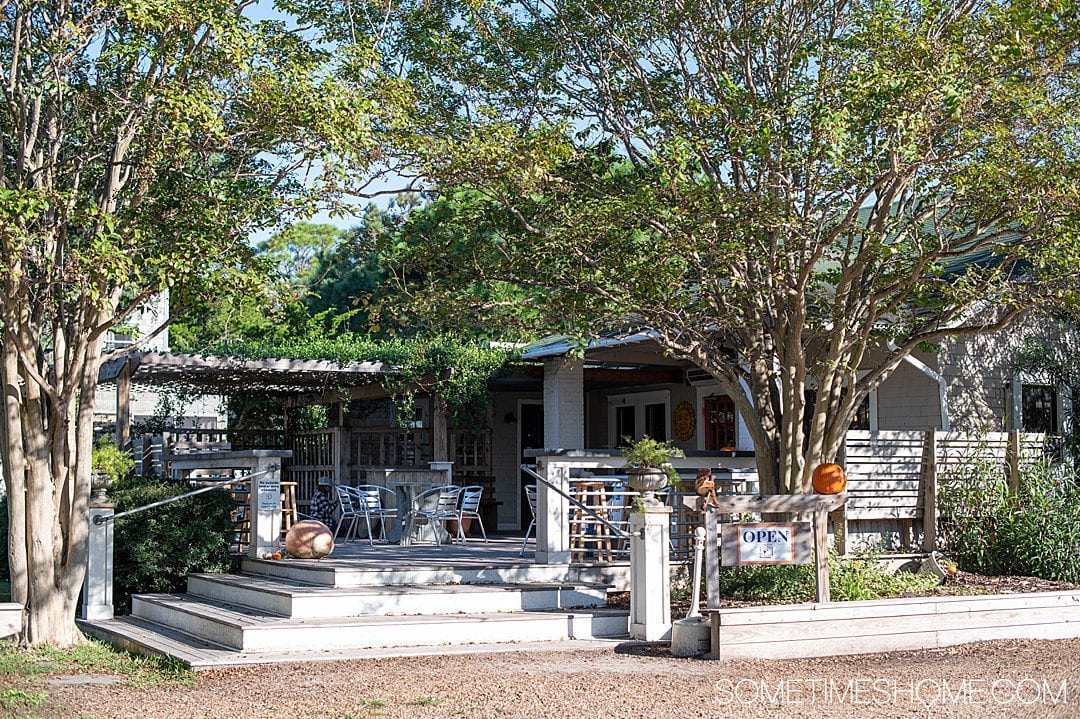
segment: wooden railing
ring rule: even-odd
[[[351,432],[355,452],[352,457],[352,464],[360,466],[403,467],[424,467],[433,458],[432,433],[431,428],[404,429],[396,428],[354,428]]]
[[[293,452],[292,458],[283,463],[284,480],[296,482],[297,501],[301,511],[306,512],[319,477],[327,476],[337,483],[355,483],[367,468],[392,468],[429,470],[428,463],[433,460],[432,432],[430,428],[405,429],[380,427],[347,429],[335,428],[289,432],[273,430],[171,429],[157,435],[142,435],[132,438],[137,472],[162,475],[170,473],[169,457],[210,451],[260,449],[287,449]],[[490,430],[452,430],[450,438],[454,474],[463,479],[469,477],[491,477]]]
[[[586,561],[626,561],[628,545],[616,537],[606,538],[603,522],[583,511],[578,511],[566,498],[538,482],[537,519],[537,561],[554,563]],[[537,471],[560,490],[583,504],[599,508],[594,510],[621,530],[625,530],[636,493],[618,482],[624,477],[625,460],[620,454],[611,455],[598,452],[585,452],[580,456],[537,457]],[[665,504],[671,507],[670,549],[674,559],[688,559],[692,550],[693,530],[701,521],[679,499],[693,492],[693,478],[699,468],[731,467],[738,477],[734,484],[726,484],[729,490],[752,493],[758,492],[756,473],[729,456],[696,456],[689,458],[674,458],[672,462],[684,482],[680,487],[665,492]],[[608,485],[602,489],[596,488],[597,479]]]

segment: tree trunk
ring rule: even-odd
[[[3,459],[9,500],[9,558],[12,582],[12,600],[25,605],[22,642],[70,646],[84,640],[74,621],[86,566],[88,505],[93,437],[94,390],[100,358],[101,337],[65,348],[85,355],[68,365],[77,371],[45,393],[37,378],[51,376],[44,362],[32,368],[23,364],[26,358],[40,359],[41,355],[32,349],[40,344],[31,327],[7,327],[4,332],[2,374],[4,397],[2,432]],[[72,357],[54,356],[52,362],[70,361]]]
[[[11,601],[26,606],[29,591],[28,582],[26,518],[26,483],[25,464],[21,439],[21,426],[20,411],[22,396],[16,349],[13,343],[8,341],[6,332],[2,344],[2,365],[0,369],[4,402],[2,427],[3,433],[3,454],[2,458],[8,501],[8,557],[11,586]]]

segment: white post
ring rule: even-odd
[[[280,458],[258,460],[255,464],[253,473],[267,472],[251,479],[249,512],[251,517],[251,540],[249,544],[249,556],[254,559],[266,558],[280,550],[281,515]]]
[[[98,621],[112,619],[114,615],[113,598],[113,522],[111,518],[115,511],[115,505],[108,503],[92,503],[89,512],[89,526],[87,567],[83,590],[82,619],[86,621]]]
[[[543,482],[537,482],[536,533],[536,543],[535,562],[542,564],[569,564],[571,560],[569,541],[569,502],[565,497],[551,490]],[[537,472],[565,493],[569,495],[569,466],[558,462],[537,458]]]
[[[545,360],[543,367],[544,439],[545,447],[551,449],[584,449],[585,442],[584,395],[584,361],[568,361],[564,356]]]
[[[695,531],[694,546],[694,557],[691,606],[685,618],[676,620],[672,623],[671,652],[673,656],[680,657],[700,656],[709,653],[711,646],[711,623],[709,618],[701,615],[699,608],[700,598],[700,587],[706,531],[703,527],[696,527]]]
[[[632,639],[651,641],[671,640],[669,537],[671,508],[666,506],[646,506],[642,510],[630,513],[629,528],[631,535],[631,582],[630,634]]]
[[[429,466],[432,471],[442,471],[445,475],[445,481],[444,483],[448,485],[453,483],[452,465],[455,464],[451,461],[429,461]]]

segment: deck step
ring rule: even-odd
[[[626,641],[625,637],[582,639],[563,641],[477,643],[450,645],[429,644],[401,647],[351,648],[331,650],[318,648],[283,651],[239,651],[197,639],[171,628],[131,616],[124,616],[104,621],[88,622],[79,621],[80,628],[88,634],[134,653],[170,656],[195,670],[259,664],[273,664],[290,662],[332,661],[410,656],[420,656],[490,652],[611,650],[615,645]]]
[[[475,563],[449,564],[424,564],[419,562],[404,566],[350,566],[345,562],[289,559],[284,561],[244,559],[240,570],[245,574],[279,578],[314,585],[344,587],[441,584],[504,584],[527,583],[606,584],[621,592],[629,588],[629,567],[627,563],[600,565],[538,564],[523,559],[520,564],[500,564],[484,565]]]
[[[188,594],[224,603],[252,608],[267,613],[293,618],[319,618],[373,615],[457,614],[465,608],[472,613],[485,613],[597,607],[605,606],[607,587],[603,585],[545,583],[511,584],[399,585],[377,587],[368,585],[345,587],[313,585],[293,580],[262,576],[219,574],[193,574],[188,576]]]
[[[0,638],[18,634],[22,628],[22,618],[24,608],[22,604],[16,603],[6,602],[0,604]]]
[[[323,617],[301,619],[264,613],[247,607],[227,604],[190,595],[135,595],[132,599],[132,615],[139,619],[169,627],[206,642],[244,652],[275,652],[322,649],[327,650],[498,642],[529,642],[626,636],[628,630],[628,617],[625,611],[605,609],[565,610],[403,616]]]

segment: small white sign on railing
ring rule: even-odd
[[[801,564],[812,563],[812,535],[810,522],[792,522],[786,523],[721,524],[721,564],[726,566]]]
[[[276,512],[280,510],[281,503],[280,492],[280,485],[276,477],[264,475],[258,478],[257,483],[257,503],[258,511]]]

